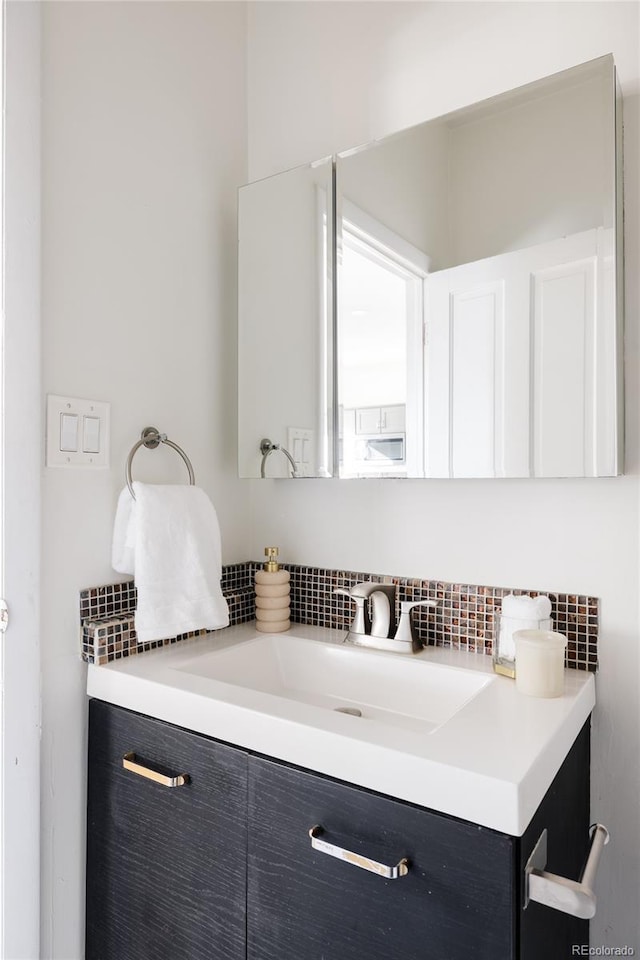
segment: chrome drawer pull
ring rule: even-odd
[[[396,879],[407,875],[409,868],[409,861],[405,858],[401,859],[395,866],[388,866],[362,856],[354,852],[339,847],[318,838],[323,832],[323,828],[318,824],[309,829],[312,847],[320,852],[347,862],[365,870],[375,873],[387,879]]]
[[[163,774],[142,765],[136,761],[136,756],[134,752],[130,752],[125,754],[122,760],[123,768],[133,773],[153,781],[166,787],[178,787],[189,783],[190,778],[188,774],[179,774],[173,777]]]
[[[547,830],[544,829],[525,867],[525,910],[531,900],[582,919],[591,919],[596,914],[596,899],[593,888],[597,867],[603,848],[609,841],[609,833],[602,824],[594,824],[588,858],[580,879],[576,881],[545,871],[547,855]]]

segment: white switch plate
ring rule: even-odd
[[[312,475],[314,431],[312,429],[302,428],[288,427],[287,432],[287,448],[291,454],[296,464],[298,474],[302,477],[307,477]]]
[[[47,400],[46,467],[76,467],[80,466],[104,468],[109,466],[110,421],[110,403],[85,399],[48,395]],[[76,450],[69,450],[64,447],[74,446],[69,441],[73,416],[77,418]]]

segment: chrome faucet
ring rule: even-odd
[[[355,602],[356,606],[354,618],[345,639],[353,643],[378,649],[404,653],[418,652],[422,646],[416,635],[410,616],[410,610],[415,606],[437,606],[437,601],[401,602],[401,615],[396,629],[395,614],[396,586],[392,584],[378,583],[368,581],[355,584],[348,590],[340,588],[335,589],[333,593],[346,596]],[[371,603],[371,616],[369,609]]]

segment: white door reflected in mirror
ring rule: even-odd
[[[339,475],[346,478],[415,476],[423,460],[421,414],[423,400],[422,335],[424,317],[423,302],[423,284],[429,259],[419,251],[413,251],[412,262],[407,260],[407,244],[381,225],[362,215],[350,203],[348,220],[343,215],[341,253],[338,266],[338,327],[337,358],[340,450],[339,457]]]
[[[298,472],[304,476],[474,478],[615,476],[622,472],[623,452],[621,99],[612,56],[606,56],[320,162],[241,188],[239,264],[239,472],[244,477],[259,477],[261,437],[270,437],[283,448],[301,433],[313,438]],[[286,460],[281,456],[269,476],[288,476]]]

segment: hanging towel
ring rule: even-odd
[[[114,526],[112,565],[120,573],[134,574],[137,593],[135,624],[138,642],[143,643],[169,638],[192,631],[225,627],[229,622],[228,605],[221,592],[221,540],[216,512],[208,496],[199,487],[184,485],[156,485],[134,482],[135,502],[126,487],[120,494]]]

